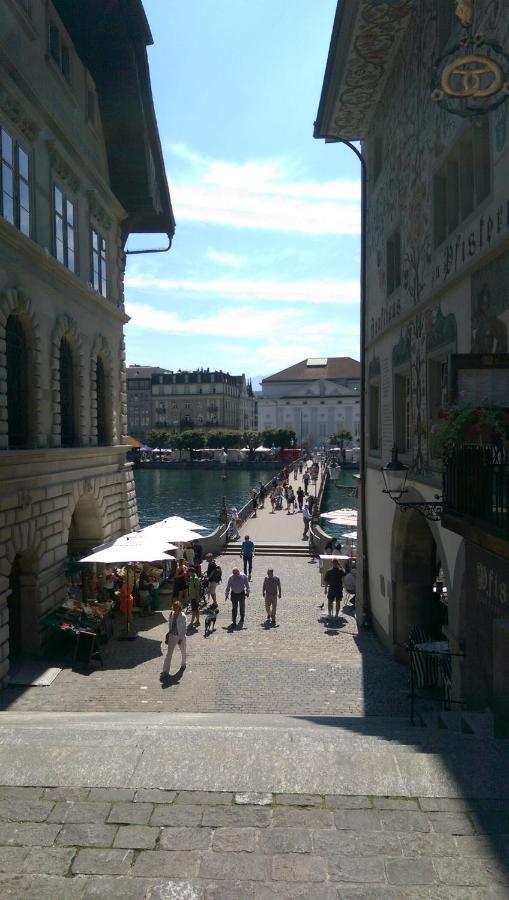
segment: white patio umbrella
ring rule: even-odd
[[[202,526],[180,516],[175,515],[168,517],[142,529],[142,533],[150,529],[162,528],[166,529],[170,526],[176,525],[185,527],[190,530],[207,530],[206,526]]]
[[[347,540],[357,540],[357,531],[353,531],[348,533],[343,534],[343,538]]]
[[[346,508],[336,510],[327,512],[322,514],[322,517],[331,520],[335,520],[339,518],[348,520],[356,522],[358,514],[356,509]]]
[[[262,453],[269,453],[273,451],[269,448],[265,447],[262,445],[259,446],[255,448],[255,452]]]

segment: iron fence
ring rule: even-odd
[[[461,518],[478,527],[486,529],[490,534],[509,538],[509,448],[500,445],[456,445],[449,450],[444,460],[443,479],[444,514]]]

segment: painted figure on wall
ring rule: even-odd
[[[506,253],[487,266],[475,273],[472,277],[472,353],[508,353],[509,339],[509,254]]]

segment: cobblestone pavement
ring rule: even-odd
[[[2,709],[53,711],[89,711],[256,712],[308,715],[406,715],[408,710],[408,669],[389,658],[371,633],[358,633],[353,607],[347,606],[338,627],[326,627],[319,605],[325,600],[317,565],[306,558],[256,557],[244,630],[230,633],[227,629],[231,619],[231,604],[223,602],[226,579],[237,561],[233,556],[220,558],[224,581],[219,587],[220,612],[215,633],[205,639],[203,623],[187,640],[188,666],[182,678],[162,687],[158,680],[162,664],[161,645],[166,629],[167,610],[148,618],[135,620],[140,635],[136,641],[127,644],[113,639],[103,648],[104,670],[96,667],[87,675],[66,668],[49,687],[7,688],[0,695]],[[262,581],[270,564],[282,579],[283,597],[278,606],[278,628],[264,628],[265,609],[261,594]],[[178,648],[171,667],[173,672],[180,664]]]
[[[435,800],[428,798],[246,794],[95,788],[0,788],[0,895],[3,900],[89,900],[106,897],[110,900],[292,900],[432,900],[500,900],[509,896],[509,801]]]

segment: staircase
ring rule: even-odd
[[[465,710],[459,711],[448,711],[441,711],[422,712],[419,716],[420,724],[427,728],[438,729],[469,735],[474,735],[479,738],[494,739],[494,725],[493,714],[488,710],[478,712]]]
[[[297,557],[303,557],[308,558],[314,554],[310,553],[307,540],[299,543],[281,542],[268,542],[260,543],[256,542],[256,556],[274,556]],[[240,552],[240,542],[231,542],[221,551],[221,555],[230,556],[239,556]]]

